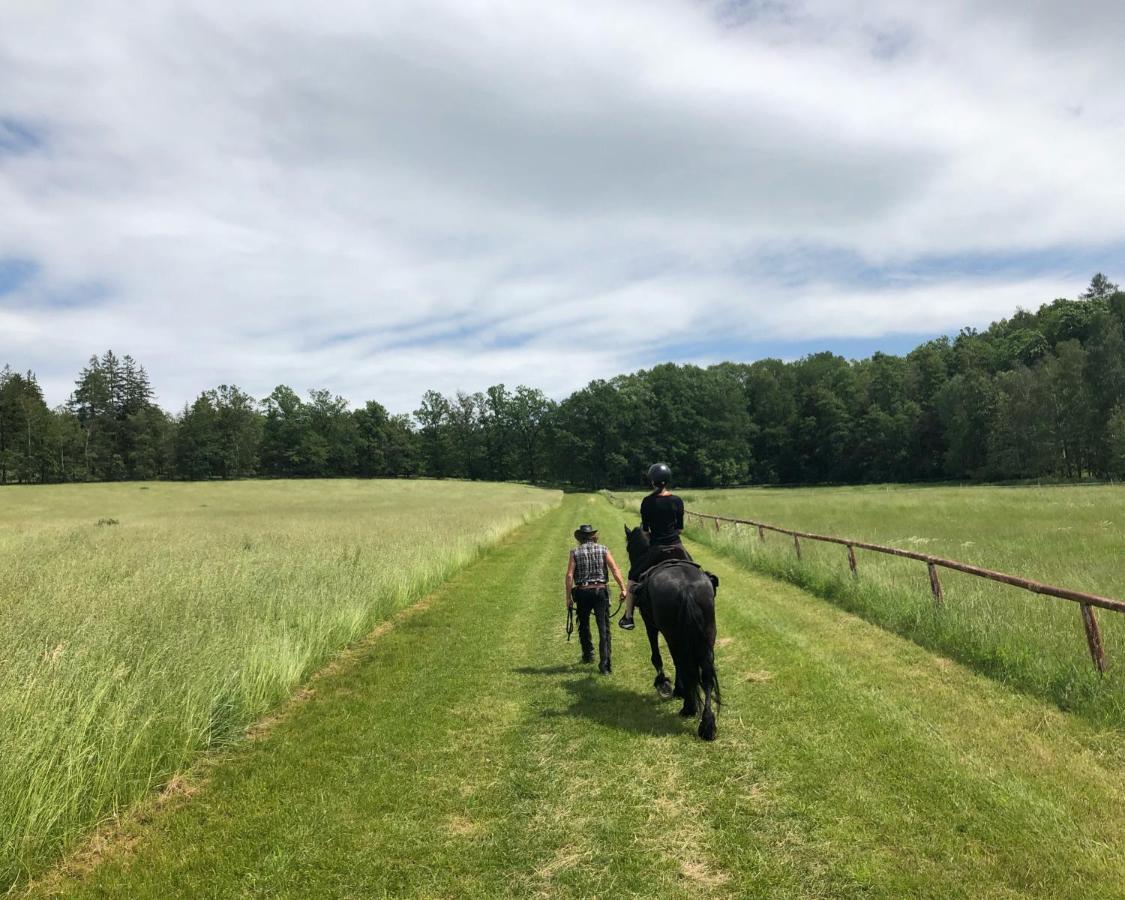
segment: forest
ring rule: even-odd
[[[143,364],[110,351],[89,358],[65,404],[50,409],[34,374],[5,367],[0,373],[0,484],[157,479],[223,479],[257,477],[421,477],[532,481],[595,487],[636,485],[651,460],[668,461],[682,486],[1097,478],[1125,478],[1125,293],[1099,272],[1079,299],[1056,299],[1033,312],[1022,309],[982,331],[967,329],[923,343],[904,356],[879,353],[859,361],[822,351],[794,361],[725,362],[705,368],[671,363],[590,383],[558,402],[533,387],[496,385],[478,393],[426,391],[413,415],[392,415],[374,398],[358,408],[326,389],[312,389],[304,396],[283,384],[260,400],[233,385],[217,385],[174,414],[159,407]]]

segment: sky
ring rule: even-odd
[[[35,371],[51,404],[64,402],[84,361],[110,347],[145,364],[163,407],[174,410],[222,382],[264,397],[276,384],[327,388],[358,404],[374,398],[396,413],[413,410],[425,389],[475,391],[495,383],[535,385],[558,399],[589,381],[666,361],[708,363],[833,350],[849,357],[908,350],[921,341],[1081,292],[1096,270],[1125,282],[1125,6],[1117,0],[867,0],[602,0],[598,3],[450,0],[237,1],[0,0],[0,363]]]

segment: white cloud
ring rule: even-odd
[[[42,147],[0,154],[0,258],[26,258],[42,266],[38,277],[0,299],[0,359],[37,369],[56,403],[86,356],[110,346],[145,362],[166,405],[177,406],[208,386],[232,380],[261,395],[278,383],[330,387],[358,402],[373,396],[397,410],[412,409],[424,388],[475,390],[495,381],[532,383],[559,395],[586,381],[660,359],[663,347],[690,342],[823,339],[954,330],[1079,290],[1098,249],[1125,246],[1125,187],[1117,170],[1125,154],[1124,25],[1117,5],[1000,2],[911,4],[814,0],[784,4],[635,0],[615,3],[401,2],[140,4],[99,0],[80,5],[10,0],[0,11],[0,115],[42,136]],[[58,297],[99,296],[97,303],[58,303]]]

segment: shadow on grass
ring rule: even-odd
[[[572,701],[567,708],[559,710],[546,710],[541,714],[544,718],[569,717],[585,719],[610,728],[642,735],[689,735],[694,727],[694,720],[683,720],[675,714],[680,702],[669,702],[666,706],[654,696],[647,698],[636,691],[617,686],[611,682],[612,677],[592,676],[564,681],[561,686],[572,695]]]
[[[571,664],[561,664],[537,667],[527,666],[518,667],[511,670],[514,674],[529,675],[553,675],[576,674],[595,666],[594,663],[575,663]]]

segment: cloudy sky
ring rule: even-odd
[[[175,409],[207,387],[231,381],[262,397],[278,383],[331,389],[357,402],[374,397],[395,411],[413,410],[422,391],[530,383],[558,397],[589,380],[659,362],[794,357],[825,347],[850,356],[907,349],[922,339],[1080,292],[1096,269],[1125,281],[1125,14],[1119,0],[936,0],[925,4],[885,0],[602,0],[596,3],[451,0],[184,0],[180,2],[0,0],[0,362],[37,371],[51,403],[63,402],[84,359],[109,347],[147,365],[163,406]]]

